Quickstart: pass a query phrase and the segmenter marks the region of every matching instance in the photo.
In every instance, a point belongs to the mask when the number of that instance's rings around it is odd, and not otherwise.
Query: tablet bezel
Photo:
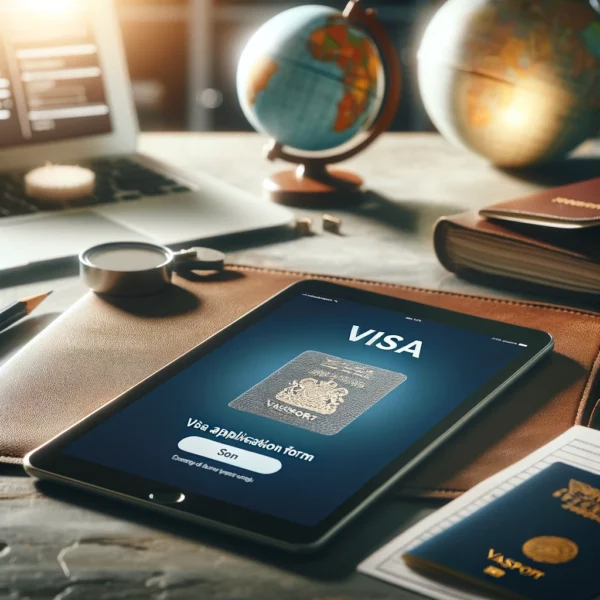
[[[33,476],[58,480],[138,503],[179,516],[255,538],[290,549],[307,549],[319,546],[367,504],[375,499],[470,418],[553,348],[553,339],[548,333],[456,312],[319,280],[306,280],[291,285],[204,342],[31,453],[25,459],[25,469]],[[424,435],[421,439],[399,455],[315,527],[309,527],[181,489],[73,457],[60,454],[65,447],[92,428],[204,356],[295,296],[304,293],[353,301],[447,324],[451,326],[527,343],[521,354]],[[169,506],[159,506],[148,498],[158,491],[180,492],[185,495],[185,501]]]

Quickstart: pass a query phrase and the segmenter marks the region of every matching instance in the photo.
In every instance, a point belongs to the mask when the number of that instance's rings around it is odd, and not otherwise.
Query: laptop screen
[[[110,112],[106,96],[101,65],[91,20],[84,0],[0,0],[0,148],[108,133],[112,131]]]

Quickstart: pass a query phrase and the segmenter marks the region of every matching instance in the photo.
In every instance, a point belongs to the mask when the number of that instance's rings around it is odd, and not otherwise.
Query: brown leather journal
[[[68,310],[0,370],[0,461],[18,463],[24,454],[159,369],[274,294],[298,280],[312,278],[328,280],[379,293],[549,331],[556,339],[556,351],[435,453],[403,482],[400,490],[403,495],[451,498],[554,438],[573,424],[589,424],[597,405],[599,381],[600,315],[557,306],[469,296],[379,283],[231,265],[221,276],[190,281],[179,278],[167,292],[152,297],[109,301],[90,293]]]
[[[600,233],[600,178],[548,190],[522,198],[492,205],[474,213],[466,213],[440,219],[435,227],[434,244],[440,262],[449,270],[465,278],[511,287],[524,287],[543,288],[544,292],[586,301],[596,300],[600,292],[600,247],[598,240]]]

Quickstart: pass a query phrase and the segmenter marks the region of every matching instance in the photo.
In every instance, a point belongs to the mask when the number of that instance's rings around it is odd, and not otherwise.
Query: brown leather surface
[[[481,215],[488,218],[493,217],[498,219],[529,216],[543,219],[548,218],[553,221],[583,225],[600,225],[600,177],[585,181],[545,190],[528,196],[494,204],[479,211]]]
[[[177,287],[154,297],[109,302],[90,293],[68,310],[2,368],[0,372],[0,461],[17,463],[23,455],[177,357],[291,283],[310,276],[305,274],[266,270],[250,267],[229,267],[222,276],[193,282],[177,278]],[[406,495],[430,495],[452,497],[544,444],[574,424],[588,424],[598,395],[597,375],[600,340],[600,315],[554,306],[475,297],[387,284],[316,276],[325,279],[402,298],[545,330],[555,336],[556,352],[435,453],[404,482],[401,491]]]

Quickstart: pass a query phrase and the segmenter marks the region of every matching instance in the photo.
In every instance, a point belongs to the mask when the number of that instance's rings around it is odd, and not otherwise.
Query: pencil
[[[52,293],[51,291],[46,293],[21,299],[21,300],[12,303],[0,311],[0,332],[28,315]]]

